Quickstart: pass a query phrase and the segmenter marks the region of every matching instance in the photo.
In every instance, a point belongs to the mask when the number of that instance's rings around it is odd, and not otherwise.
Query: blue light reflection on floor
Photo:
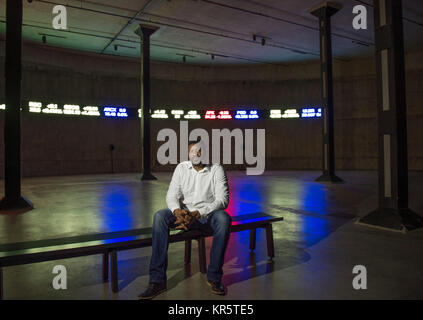
[[[300,202],[302,205],[301,209],[305,211],[314,213],[323,214],[327,214],[328,203],[326,199],[327,195],[327,191],[326,191],[324,186],[316,183],[312,183],[310,184],[303,184],[302,192]]]
[[[327,215],[328,213],[329,204],[327,200],[328,195],[325,186],[317,183],[307,183],[303,185],[303,189],[300,202],[301,204],[301,209],[308,213],[312,213],[322,215]],[[307,247],[316,243],[327,237],[332,231],[329,224],[329,220],[317,216],[313,217],[305,214],[302,219],[302,223],[300,231],[304,242]]]
[[[102,216],[103,226],[108,232],[127,230],[134,228],[132,216],[135,214],[130,210],[133,208],[132,203],[133,199],[131,199],[131,191],[129,188],[116,184],[111,185],[105,185],[102,193],[101,194],[100,204],[101,208],[99,211]]]

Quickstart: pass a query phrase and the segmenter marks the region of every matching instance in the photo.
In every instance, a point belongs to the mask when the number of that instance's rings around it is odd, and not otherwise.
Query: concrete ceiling
[[[308,13],[309,9],[323,1],[319,0],[122,0],[34,0],[30,3],[24,0],[23,33],[24,41],[34,42],[42,44],[42,34],[47,34],[47,46],[68,48],[85,51],[132,57],[139,57],[139,38],[133,33],[139,23],[150,23],[161,27],[151,38],[151,56],[153,60],[182,62],[182,57],[186,54],[186,63],[204,64],[275,63],[315,60],[319,58],[319,46],[317,24],[317,18]],[[352,9],[354,5],[366,3],[373,4],[373,0],[339,0],[343,7],[332,19],[334,59],[347,60],[357,57],[372,56],[374,51],[373,28],[373,7],[368,5],[368,30],[354,30],[352,26]],[[404,28],[406,51],[413,51],[423,49],[423,8],[420,0],[403,0]],[[53,15],[51,10],[55,4],[67,5],[68,30],[55,30],[52,26]],[[5,36],[5,0],[0,0],[0,33]],[[133,23],[127,23],[143,8]],[[265,46],[261,46],[261,36],[266,38]],[[256,41],[253,40],[253,34],[258,35]]]

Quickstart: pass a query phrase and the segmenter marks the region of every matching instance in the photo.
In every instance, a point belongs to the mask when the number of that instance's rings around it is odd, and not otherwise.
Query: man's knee
[[[220,210],[213,213],[213,217],[214,223],[217,228],[225,230],[229,230],[230,226],[231,226],[232,220],[231,216],[225,211],[224,210]]]
[[[154,214],[153,225],[164,223],[169,224],[170,222],[169,220],[173,214],[172,213],[169,209],[163,209],[158,211]]]

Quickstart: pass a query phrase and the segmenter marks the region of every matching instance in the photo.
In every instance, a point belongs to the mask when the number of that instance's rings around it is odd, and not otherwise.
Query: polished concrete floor
[[[205,276],[199,272],[195,241],[193,245],[193,257],[191,265],[183,266],[184,243],[171,244],[169,248],[168,291],[155,299],[414,299],[423,299],[423,229],[405,234],[375,229],[355,224],[355,220],[377,206],[377,173],[372,171],[342,171],[337,174],[347,182],[340,184],[317,183],[312,180],[320,174],[312,171],[267,172],[261,176],[248,176],[242,171],[228,173],[231,195],[228,211],[232,216],[260,211],[286,218],[274,224],[275,256],[274,261],[268,261],[265,248],[265,234],[261,229],[257,233],[257,250],[250,255],[248,248],[249,232],[243,232],[231,235],[225,260],[223,281],[229,290],[225,297],[213,295],[205,281]],[[23,179],[22,194],[34,203],[34,210],[18,215],[0,215],[0,244],[56,238],[147,227],[151,226],[154,212],[166,206],[164,199],[170,179],[171,173],[157,173],[158,181],[140,182],[140,174],[116,174],[31,178]],[[100,255],[3,268],[5,299],[135,299],[148,283],[148,269],[151,247],[119,252],[119,293],[112,293],[110,283],[102,283]],[[423,216],[423,172],[410,172],[410,207]],[[67,271],[67,290],[56,290],[52,288],[53,267],[59,264],[65,266]],[[355,265],[364,265],[367,270],[367,290],[355,290],[352,285]],[[209,253],[212,238],[207,238],[207,249]],[[3,195],[3,182],[0,190]]]

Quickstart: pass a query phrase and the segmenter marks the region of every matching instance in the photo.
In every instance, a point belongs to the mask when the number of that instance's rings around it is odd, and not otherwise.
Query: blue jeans
[[[207,276],[210,281],[220,281],[223,274],[222,268],[224,263],[224,257],[230,234],[231,218],[229,214],[223,210],[217,210],[208,215],[207,218],[201,218],[194,222],[189,228],[191,230],[195,229],[206,230],[210,228],[213,232],[213,241],[210,256],[210,263],[207,270]],[[162,209],[155,213],[153,222],[152,243],[152,254],[149,271],[151,283],[162,283],[167,281],[166,275],[167,263],[167,255],[169,240],[169,233],[170,229],[175,227],[174,223],[176,218],[170,209]]]

